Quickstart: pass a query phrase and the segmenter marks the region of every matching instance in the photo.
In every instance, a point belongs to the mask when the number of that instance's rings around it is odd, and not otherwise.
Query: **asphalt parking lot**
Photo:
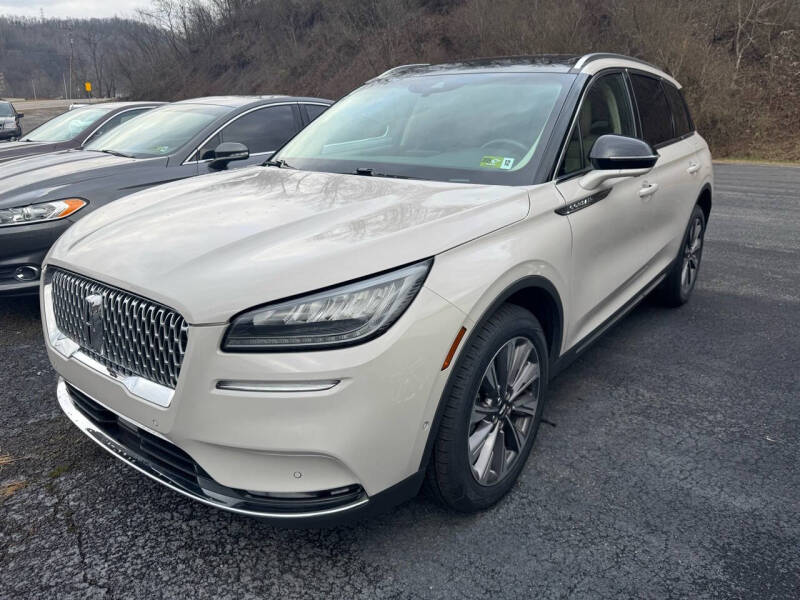
[[[261,522],[222,513],[168,491],[119,463],[77,431],[56,407],[54,378],[43,349],[36,301],[15,299],[0,300],[0,581],[0,598],[508,598],[800,598],[800,168],[717,165],[717,186],[698,287],[691,302],[680,310],[665,310],[647,300],[553,383],[546,419],[526,469],[511,495],[490,511],[473,517],[451,514],[420,497],[387,514],[353,526],[311,531],[276,530]]]

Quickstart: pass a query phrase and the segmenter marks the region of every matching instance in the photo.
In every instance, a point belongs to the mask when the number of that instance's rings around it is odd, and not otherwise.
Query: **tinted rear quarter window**
[[[675,137],[680,137],[689,133],[693,130],[684,99],[680,91],[670,83],[662,82],[666,97],[672,112],[675,131]]]
[[[644,140],[653,146],[655,146],[674,138],[670,108],[659,80],[654,78],[635,74],[630,75],[642,125]]]
[[[313,121],[328,108],[328,106],[309,104],[304,104],[307,112],[309,123]]]

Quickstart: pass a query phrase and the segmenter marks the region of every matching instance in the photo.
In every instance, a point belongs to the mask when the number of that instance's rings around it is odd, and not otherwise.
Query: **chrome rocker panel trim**
[[[94,426],[74,405],[64,379],[59,377],[57,387],[57,397],[60,407],[69,419],[85,434],[96,443],[111,454],[128,465],[157,482],[189,498],[215,508],[238,514],[256,517],[277,519],[288,521],[330,516],[346,512],[365,505],[369,502],[369,498],[363,498],[348,505],[318,511],[297,513],[282,513],[253,511],[230,506],[219,500],[209,497],[201,496],[184,488],[162,475],[148,464],[131,455],[126,449]]]

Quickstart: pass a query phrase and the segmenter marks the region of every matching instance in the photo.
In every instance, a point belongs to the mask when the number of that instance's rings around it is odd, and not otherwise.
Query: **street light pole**
[[[71,30],[69,36],[70,51],[69,74],[69,99],[71,99],[73,91],[73,38]]]

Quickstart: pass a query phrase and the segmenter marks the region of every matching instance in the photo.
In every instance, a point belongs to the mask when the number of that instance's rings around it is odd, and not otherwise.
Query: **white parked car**
[[[579,57],[548,56],[400,67],[375,78],[334,105],[279,151],[267,165],[199,177],[143,191],[99,209],[69,228],[47,256],[41,296],[48,354],[59,376],[58,402],[73,422],[113,455],[169,487],[206,504],[246,514],[312,523],[366,513],[414,495],[425,478],[441,503],[463,512],[487,508],[508,492],[524,466],[540,424],[549,379],[652,290],[674,307],[687,301],[696,282],[712,195],[712,165],[707,144],[695,130],[677,82],[659,69],[635,59],[604,53]]]

